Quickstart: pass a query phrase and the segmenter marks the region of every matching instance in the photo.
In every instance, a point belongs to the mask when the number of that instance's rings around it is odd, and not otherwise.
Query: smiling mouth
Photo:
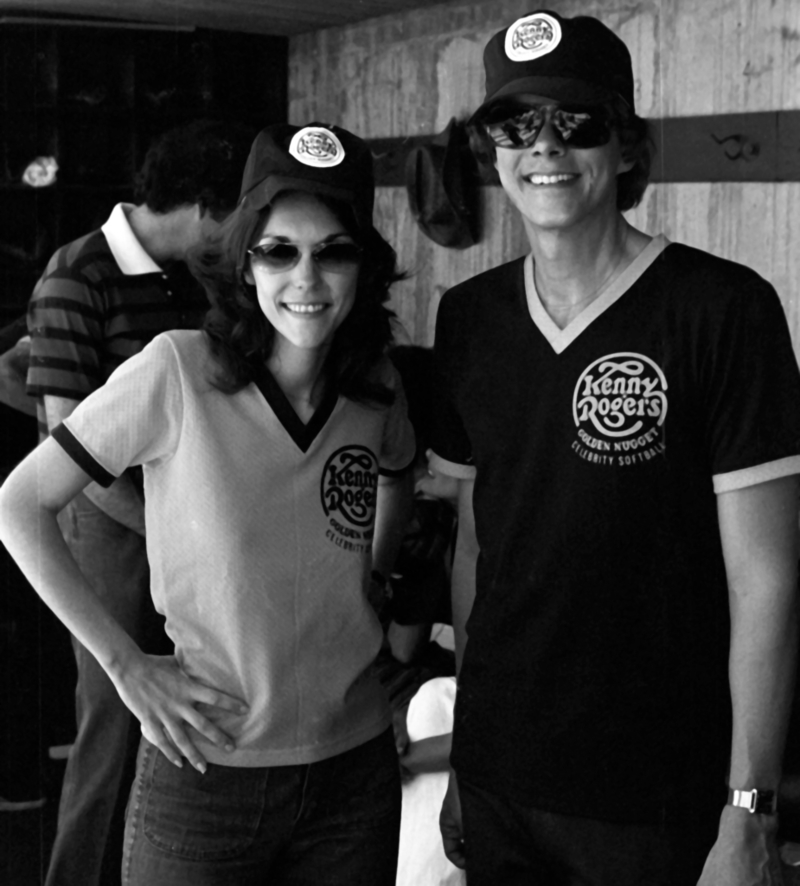
[[[310,304],[302,303],[283,303],[283,307],[293,313],[298,314],[316,314],[321,312],[329,306],[324,303],[314,303]]]
[[[524,176],[524,180],[534,185],[554,185],[572,181],[579,177],[575,174],[568,173],[562,174],[554,174],[548,175],[535,173]]]

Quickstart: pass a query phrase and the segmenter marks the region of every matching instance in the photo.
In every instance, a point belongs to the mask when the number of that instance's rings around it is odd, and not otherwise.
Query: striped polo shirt
[[[102,385],[122,362],[143,349],[156,335],[167,330],[198,328],[209,306],[202,288],[181,261],[163,269],[154,262],[138,241],[127,219],[133,205],[118,204],[103,227],[58,249],[37,284],[28,308],[28,326],[32,339],[30,366],[27,379],[28,394],[37,397],[40,434],[48,434],[42,397],[51,395],[80,401]]]

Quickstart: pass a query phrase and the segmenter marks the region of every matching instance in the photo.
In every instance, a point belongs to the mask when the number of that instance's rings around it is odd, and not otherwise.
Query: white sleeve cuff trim
[[[452,462],[445,459],[432,452],[429,461],[429,465],[440,473],[458,479],[473,480],[476,476],[476,469],[473,465],[468,465]]]
[[[752,486],[775,479],[800,473],[800,455],[796,455],[752,467],[713,476],[713,484],[715,493],[722,493]]]

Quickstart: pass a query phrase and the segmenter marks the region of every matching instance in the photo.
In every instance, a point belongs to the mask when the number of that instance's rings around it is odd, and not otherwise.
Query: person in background
[[[150,147],[136,182],[137,205],[118,204],[102,227],[57,250],[35,288],[29,307],[28,327],[31,338],[27,390],[37,401],[41,439],[71,414],[84,399],[104,385],[111,373],[162,331],[199,326],[209,306],[202,289],[185,264],[186,257],[233,210],[252,132],[244,127],[199,120],[164,134]],[[73,643],[77,665],[76,710],[77,733],[66,767],[59,809],[58,827],[46,880],[47,886],[96,886],[103,879],[117,881],[125,790],[121,790],[126,762],[135,752],[135,743],[129,744],[130,713],[93,655],[76,638]],[[93,482],[66,503],[58,519],[67,545],[94,593],[124,630],[141,642],[149,614],[149,574],[145,540],[144,507],[140,471],[124,471],[107,490]],[[109,828],[119,833],[109,842]]]
[[[0,701],[4,714],[0,728],[0,812],[25,812],[41,808],[46,801],[42,757],[43,732],[38,721],[39,701],[42,690],[39,645],[43,628],[50,626],[41,603],[31,594],[26,581],[5,549],[0,545],[0,671],[2,678]],[[0,329],[0,483],[4,480],[20,460],[36,446],[35,402],[25,394],[25,381],[29,343],[24,315]]]
[[[30,352],[30,338],[27,331],[27,317],[23,315],[0,329],[0,403],[26,415],[36,416],[36,401],[27,396],[26,381]]]
[[[386,636],[374,668],[387,693],[392,710],[397,753],[404,756],[408,743],[406,719],[409,702],[423,683],[437,676],[455,674],[455,669],[450,612],[450,571],[456,529],[454,504],[427,488],[436,482],[428,470],[426,448],[430,438],[431,418],[430,376],[433,355],[429,348],[405,344],[392,346],[389,355],[401,378],[408,405],[408,415],[415,432],[416,452],[413,465],[414,497],[389,581],[376,577],[386,592],[379,612]]]
[[[395,252],[374,227],[372,160],[367,143],[337,126],[280,124],[259,132],[247,160],[238,205],[195,264],[214,305],[202,330],[165,332],[120,366],[103,386],[82,402],[12,474],[0,493],[0,535],[37,591],[96,659],[141,725],[142,739],[126,824],[122,881],[139,886],[234,883],[393,885],[396,871],[401,786],[388,705],[371,667],[382,641],[382,628],[368,600],[371,570],[389,572],[410,506],[414,438],[399,380],[385,352],[390,340],[389,286],[398,278]],[[57,512],[92,481],[109,486],[132,465],[143,465],[152,595],[176,649],[173,656],[148,656],[94,591],[56,529]]]
[[[625,44],[596,18],[540,10],[523,16],[493,36],[485,48],[486,98],[472,119],[478,150],[493,166],[527,233],[531,254],[470,279],[444,295],[436,318],[434,468],[459,479],[459,532],[453,572],[453,609],[459,672],[450,783],[440,819],[446,850],[473,886],[586,883],[607,886],[735,886],[780,884],[775,801],[796,658],[797,474],[800,470],[800,376],[780,300],[771,286],[749,268],[635,229],[621,214],[641,200],[651,163],[646,122],[636,115],[631,60]]]
[[[415,494],[413,512],[393,569],[391,619],[387,629],[392,655],[403,664],[420,663],[427,655],[438,656],[437,648],[429,646],[433,624],[450,625],[450,574],[456,531],[454,490],[458,487],[456,481],[428,470],[428,458],[433,416],[431,389],[433,354],[431,349],[413,345],[403,345],[392,348],[390,356],[401,377],[408,404],[409,418],[415,430],[417,450],[414,466]]]

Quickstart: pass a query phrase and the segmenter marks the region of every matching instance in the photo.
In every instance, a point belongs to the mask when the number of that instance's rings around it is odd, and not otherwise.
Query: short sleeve
[[[473,479],[475,475],[471,445],[456,405],[456,394],[460,364],[464,357],[459,351],[458,317],[455,311],[455,298],[448,292],[441,301],[436,325],[434,349],[433,405],[432,449],[434,454],[430,464],[441,473],[461,479]]]
[[[713,346],[707,356],[702,377],[707,420],[706,437],[715,489],[719,493],[800,472],[800,376],[783,308],[773,287],[757,277],[714,323]]]
[[[414,462],[416,444],[413,428],[408,417],[406,398],[399,375],[391,362],[387,359],[387,375],[390,375],[389,384],[395,395],[394,403],[389,408],[383,432],[381,453],[379,461],[379,474],[386,476],[399,476]]]
[[[79,404],[67,419],[53,432],[53,436],[71,457],[98,483],[107,486],[127,468],[169,458],[177,447],[180,437],[183,413],[183,390],[181,366],[174,344],[167,335],[159,335],[142,352],[130,358],[115,371],[104,385]]]
[[[30,364],[27,379],[28,395],[40,397],[50,395],[82,400],[103,384],[102,362],[103,316],[100,296],[80,272],[60,263],[58,252],[51,261],[51,265],[35,287],[28,309],[28,325],[31,335]]]

